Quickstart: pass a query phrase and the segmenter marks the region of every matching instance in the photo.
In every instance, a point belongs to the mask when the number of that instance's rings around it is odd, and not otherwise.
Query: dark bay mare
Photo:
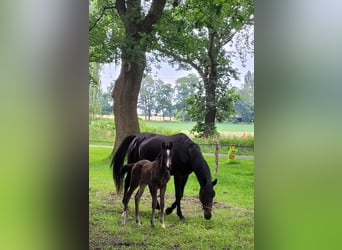
[[[148,160],[141,160],[133,164],[126,164],[120,171],[121,181],[126,172],[130,172],[130,181],[128,189],[123,198],[124,210],[122,216],[122,221],[124,225],[126,222],[126,214],[128,207],[128,203],[133,192],[139,185],[139,189],[135,196],[135,211],[136,221],[140,226],[141,224],[139,213],[139,205],[140,199],[147,185],[149,186],[152,197],[152,213],[150,222],[153,227],[155,226],[154,221],[154,216],[157,205],[157,190],[160,189],[160,221],[162,228],[165,228],[164,219],[164,211],[165,197],[166,185],[170,178],[170,169],[171,167],[173,154],[172,143],[166,144],[162,141],[160,152],[155,161],[152,162]],[[122,186],[122,182],[118,184]]]
[[[122,168],[126,153],[128,157],[128,163],[134,163],[142,159],[154,160],[160,151],[160,145],[162,141],[173,143],[173,148],[174,154],[172,164],[171,175],[174,175],[175,197],[176,199],[171,206],[166,209],[166,214],[172,213],[173,209],[177,207],[177,214],[180,219],[184,219],[181,209],[181,200],[183,196],[184,188],[190,174],[194,172],[200,185],[199,197],[204,213],[204,218],[210,220],[213,201],[215,195],[214,186],[217,182],[217,179],[212,181],[209,167],[207,163],[204,159],[198,145],[192,141],[189,137],[182,133],[169,136],[165,136],[157,134],[147,133],[142,133],[140,134],[127,136],[120,145],[113,157],[110,165],[113,166],[113,176],[116,187],[119,192],[120,188],[120,169]],[[124,192],[126,193],[130,180],[128,174],[125,181],[125,188]]]

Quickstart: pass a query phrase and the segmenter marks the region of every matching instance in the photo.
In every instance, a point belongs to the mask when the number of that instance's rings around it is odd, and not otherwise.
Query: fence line
[[[254,149],[254,146],[250,145],[239,145],[232,143],[228,144],[219,144],[219,147],[228,147],[226,146],[230,147],[231,144],[234,144],[235,147],[244,148],[250,148]],[[215,143],[205,144],[200,143],[196,143],[197,145],[202,146],[211,146],[215,147],[216,145]]]

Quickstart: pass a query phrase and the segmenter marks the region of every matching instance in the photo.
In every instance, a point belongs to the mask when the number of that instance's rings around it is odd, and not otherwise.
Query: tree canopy
[[[202,80],[196,85],[198,89],[195,95],[191,97],[187,103],[201,108],[201,110],[189,109],[189,114],[196,113],[197,129],[203,136],[211,136],[215,131],[215,122],[220,121],[234,112],[233,103],[239,99],[229,81],[238,78],[237,70],[232,67],[233,58],[240,58],[243,62],[248,50],[253,54],[253,38],[249,31],[254,21],[254,0],[208,0],[160,1],[154,0],[146,1],[134,0],[130,1],[90,0],[89,29],[89,62],[112,62],[121,63],[121,71],[113,89],[114,104],[117,133],[121,139],[127,134],[139,132],[136,112],[138,95],[146,65],[146,52],[151,53],[154,62],[167,59],[170,64],[183,69],[195,69]],[[170,106],[164,95],[159,97],[161,105],[159,109],[165,114],[172,111],[165,107]],[[170,86],[159,83],[167,91],[171,91]],[[132,111],[127,113],[127,108]]]
[[[196,70],[201,77],[203,86],[198,86],[199,90],[199,94],[195,95],[189,103],[196,106],[192,113],[197,122],[196,130],[206,137],[215,133],[215,120],[222,120],[223,116],[233,113],[232,105],[227,105],[229,100],[233,102],[236,98],[232,95],[234,91],[229,85],[231,77],[237,79],[237,70],[232,67],[233,57],[243,58],[246,54],[242,53],[247,51],[251,42],[252,38],[248,36],[238,35],[243,33],[253,23],[254,1],[248,0],[229,1],[221,0],[202,1],[198,0],[188,0],[172,11],[165,11],[160,23],[157,26],[158,33],[155,47],[164,56],[169,59],[169,62],[174,65],[178,64],[181,68],[188,69],[192,68]],[[239,38],[235,44],[239,49],[233,50],[228,50],[227,45],[232,42],[234,37]],[[199,106],[203,110],[197,110]]]

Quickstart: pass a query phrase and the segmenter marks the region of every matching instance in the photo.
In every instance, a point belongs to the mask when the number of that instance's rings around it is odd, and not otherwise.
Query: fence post
[[[216,176],[218,169],[219,153],[219,135],[217,132],[215,143],[215,158],[214,173]]]

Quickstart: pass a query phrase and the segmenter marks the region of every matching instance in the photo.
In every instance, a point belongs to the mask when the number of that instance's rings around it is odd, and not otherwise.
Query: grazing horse
[[[160,222],[162,227],[165,228],[164,219],[164,210],[166,185],[170,178],[170,171],[172,160],[173,155],[172,142],[168,144],[162,143],[160,152],[155,161],[152,162],[148,160],[141,160],[133,164],[126,164],[121,170],[120,176],[122,181],[124,174],[130,171],[130,181],[128,189],[124,194],[123,201],[124,206],[124,210],[122,216],[122,220],[124,225],[126,222],[126,212],[128,208],[128,203],[133,192],[139,185],[139,189],[135,196],[135,211],[136,221],[140,226],[141,224],[139,213],[139,205],[140,199],[147,185],[149,186],[152,197],[152,213],[150,222],[153,227],[155,226],[154,222],[154,218],[155,210],[157,206],[157,190],[160,189]],[[122,186],[122,182],[118,184]]]
[[[212,181],[209,167],[207,163],[204,159],[198,145],[192,141],[189,137],[182,133],[169,136],[165,136],[151,133],[142,133],[140,134],[127,136],[122,142],[113,157],[110,165],[113,166],[113,178],[118,191],[120,188],[120,168],[122,167],[126,154],[128,155],[128,163],[133,163],[139,160],[144,159],[153,160],[158,155],[161,141],[172,142],[174,147],[174,154],[172,164],[171,175],[174,175],[175,196],[176,200],[170,207],[166,209],[166,214],[172,213],[173,209],[177,207],[177,214],[180,219],[184,219],[181,209],[181,204],[180,202],[183,196],[184,188],[190,174],[194,172],[200,185],[199,198],[201,202],[204,213],[204,218],[208,220],[211,218],[212,214],[211,214],[213,199],[215,195],[214,186],[217,182],[217,179]],[[130,177],[128,174],[125,181],[125,188],[124,192],[126,193],[130,181]]]

